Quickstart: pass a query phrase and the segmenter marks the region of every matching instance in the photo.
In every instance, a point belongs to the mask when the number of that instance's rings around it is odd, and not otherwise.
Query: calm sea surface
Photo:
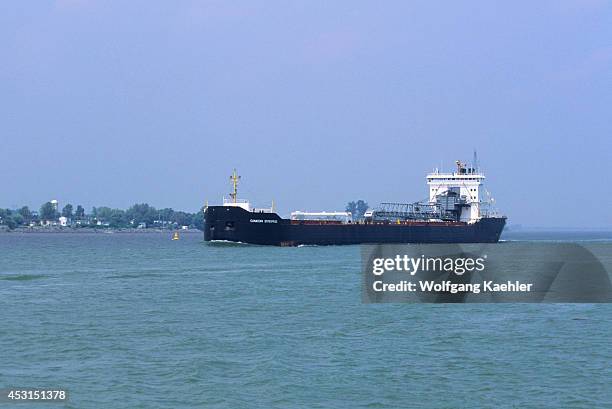
[[[199,234],[186,234],[178,241],[171,241],[169,234],[99,234],[1,234],[0,244],[0,387],[59,387],[68,389],[71,398],[67,404],[20,404],[14,407],[125,408],[371,408],[564,407],[581,408],[612,407],[612,306],[584,304],[361,304],[360,250],[359,246],[282,248],[235,245],[206,245]],[[610,239],[611,234],[516,234],[505,237],[510,240],[535,240]]]

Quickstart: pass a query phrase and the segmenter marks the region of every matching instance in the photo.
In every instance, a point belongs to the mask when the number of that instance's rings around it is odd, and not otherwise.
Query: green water
[[[611,305],[572,304],[443,304],[362,304],[359,246],[282,248],[204,244],[200,235],[184,235],[178,242],[163,234],[0,234],[0,387],[60,387],[69,390],[70,400],[65,404],[20,404],[14,407],[125,408],[361,408],[566,407],[579,408],[612,407],[612,309]]]

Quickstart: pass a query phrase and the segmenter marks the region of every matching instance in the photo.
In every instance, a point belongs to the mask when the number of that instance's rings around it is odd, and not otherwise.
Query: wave
[[[254,244],[246,243],[238,241],[220,240],[212,240],[205,243],[208,245],[223,247],[228,247],[247,246],[255,246]]]
[[[5,276],[0,277],[0,279],[4,280],[13,281],[25,281],[48,278],[47,277],[49,276],[38,274],[19,274],[15,275],[11,275]]]
[[[154,272],[144,272],[140,273],[128,273],[116,275],[112,275],[107,278],[114,279],[138,279],[144,277],[150,278],[153,277],[162,277],[165,275],[160,273]]]

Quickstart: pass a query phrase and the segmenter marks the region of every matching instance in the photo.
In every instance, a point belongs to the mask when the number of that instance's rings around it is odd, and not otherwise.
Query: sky
[[[437,167],[450,171],[456,159],[470,160],[475,148],[497,207],[512,223],[526,226],[612,228],[612,185],[609,181],[612,139],[612,2],[600,0],[486,1],[439,2],[435,1],[171,1],[64,1],[0,2],[0,171],[3,177],[0,207],[30,206],[35,209],[51,198],[64,203],[125,208],[136,202],[195,212],[204,202],[219,203],[230,191],[229,176],[234,167],[242,177],[238,195],[262,207],[274,201],[282,216],[293,210],[342,210],[349,200],[365,199],[372,205],[387,201],[411,202],[427,198],[426,173]]]

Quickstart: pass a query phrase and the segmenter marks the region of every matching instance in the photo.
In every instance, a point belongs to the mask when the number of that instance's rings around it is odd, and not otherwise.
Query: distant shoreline
[[[178,231],[181,234],[202,234],[202,230],[194,229],[181,230],[177,229],[163,229],[149,228],[145,229],[129,228],[122,229],[102,228],[98,229],[94,228],[46,227],[20,227],[12,230],[4,229],[0,229],[0,234],[12,234],[16,233],[31,234],[75,234],[82,233],[105,234],[123,234],[127,233],[150,234],[170,234]]]

